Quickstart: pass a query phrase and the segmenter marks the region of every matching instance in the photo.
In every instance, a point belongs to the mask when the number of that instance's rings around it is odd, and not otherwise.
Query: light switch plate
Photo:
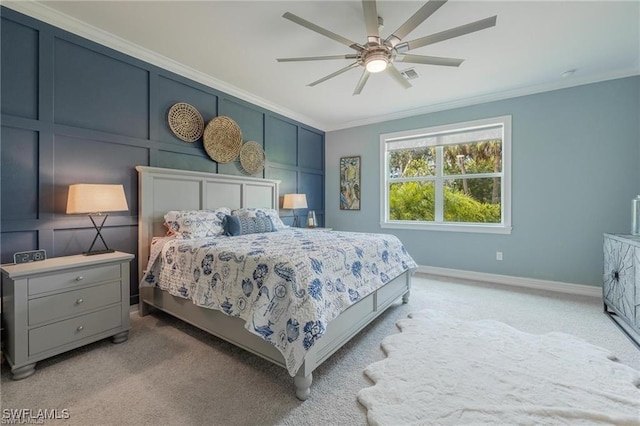
[[[14,263],[18,264],[23,263],[27,263],[37,261],[41,261],[46,259],[46,250],[34,250],[32,251],[18,252],[14,254]]]

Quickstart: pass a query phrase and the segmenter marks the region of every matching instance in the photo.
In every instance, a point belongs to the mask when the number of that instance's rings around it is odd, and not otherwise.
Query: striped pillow
[[[227,215],[223,221],[224,232],[228,236],[235,236],[256,233],[274,232],[275,229],[271,220],[269,217],[244,217]]]

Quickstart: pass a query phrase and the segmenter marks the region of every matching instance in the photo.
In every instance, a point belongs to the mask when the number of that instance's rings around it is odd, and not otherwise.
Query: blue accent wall
[[[397,235],[420,265],[594,286],[602,286],[603,262],[603,233],[630,233],[631,217],[631,199],[640,193],[640,77],[636,76],[541,93],[331,132],[326,134],[326,187],[327,225],[336,229],[369,232],[391,232]],[[380,134],[494,117],[512,115],[512,233],[507,235],[436,231],[380,229]],[[339,206],[339,157],[353,155],[362,156],[362,202],[360,211],[340,211]],[[496,251],[503,252],[504,260],[496,261]]]
[[[65,215],[68,185],[75,183],[124,184],[130,211],[109,214],[103,234],[110,247],[124,252],[137,253],[137,213],[138,193],[136,165],[144,165],[238,175],[245,174],[238,162],[219,164],[210,159],[204,150],[202,142],[186,143],[174,136],[167,123],[167,112],[175,102],[186,102],[197,108],[206,122],[219,115],[230,116],[241,128],[244,141],[252,140],[262,144],[267,158],[263,177],[282,180],[281,193],[302,192],[307,193],[310,209],[315,210],[320,224],[324,224],[324,132],[72,34],[4,7],[1,7],[1,78],[0,189],[1,193],[0,224],[0,262],[12,263],[14,252],[44,248],[50,257],[78,254],[88,249],[96,232],[86,215]],[[137,303],[138,284],[136,259],[131,269],[131,303]],[[284,223],[291,224],[293,219],[290,211],[282,211]]]

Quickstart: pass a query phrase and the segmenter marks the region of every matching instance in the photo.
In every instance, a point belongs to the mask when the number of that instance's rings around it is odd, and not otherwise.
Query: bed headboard
[[[279,210],[279,181],[252,177],[239,176],[142,166],[137,166],[138,176],[138,279],[141,279],[149,257],[150,247],[153,236],[165,236],[164,217],[165,213],[171,210],[196,210],[223,207],[234,209],[244,207],[264,207]]]

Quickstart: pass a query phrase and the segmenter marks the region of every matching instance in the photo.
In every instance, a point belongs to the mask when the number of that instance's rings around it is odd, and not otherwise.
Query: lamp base
[[[112,253],[116,251],[109,248],[106,243],[102,236],[101,231],[108,216],[109,215],[104,215],[102,222],[99,227],[96,223],[92,215],[90,213],[88,216],[93,224],[96,231],[97,232],[88,251],[83,253],[83,255],[87,256],[101,254]],[[100,250],[92,250],[98,238],[100,238],[105,248],[106,249]],[[97,216],[102,216],[99,212]]]
[[[85,256],[88,256],[102,254],[113,253],[116,251],[113,249],[107,249],[103,250],[98,250],[85,252],[81,253]]]

